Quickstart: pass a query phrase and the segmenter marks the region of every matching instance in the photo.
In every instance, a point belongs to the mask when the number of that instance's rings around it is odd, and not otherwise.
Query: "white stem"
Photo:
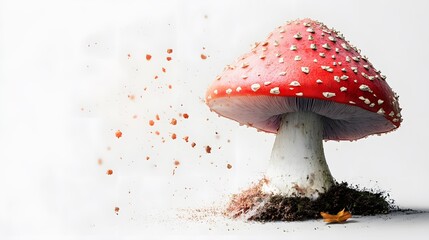
[[[276,137],[272,152],[267,175],[269,182],[268,187],[274,192],[280,193],[285,196],[293,196],[308,197],[314,199],[318,197],[320,193],[327,191],[333,185],[333,180],[324,156],[323,143],[323,126],[321,116],[310,112],[296,112],[286,114],[282,116],[282,120]]]

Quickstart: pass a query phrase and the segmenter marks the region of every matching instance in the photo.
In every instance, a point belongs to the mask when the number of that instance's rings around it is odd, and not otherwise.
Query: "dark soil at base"
[[[265,180],[261,180],[259,183],[239,194],[233,195],[225,213],[226,215],[234,218],[243,217],[247,220],[266,222],[271,221],[298,221],[321,218],[320,212],[327,212],[332,214],[336,214],[343,209],[345,209],[355,215],[367,215],[386,214],[394,209],[392,200],[388,200],[388,195],[382,192],[378,192],[371,190],[361,190],[356,187],[352,187],[347,183],[337,183],[326,192],[322,194],[315,200],[303,197],[287,197],[263,193],[261,189]]]

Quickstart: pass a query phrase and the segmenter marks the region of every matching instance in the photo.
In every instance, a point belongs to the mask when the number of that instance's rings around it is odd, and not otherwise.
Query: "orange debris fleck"
[[[232,165],[228,163],[227,165],[227,169],[231,169],[232,167]]]
[[[110,170],[107,170],[106,174],[108,175],[112,175],[113,174],[113,170],[112,169],[108,169]]]
[[[155,117],[156,119],[157,120],[158,120],[159,122],[160,118],[158,114],[157,113]]]
[[[148,156],[146,156],[146,160],[149,160],[151,158]]]
[[[184,138],[183,136],[183,141],[184,139],[187,143],[189,139],[189,136],[185,136]]]
[[[129,59],[131,56],[131,54],[129,53],[127,55]]]
[[[114,210],[116,215],[120,214],[119,213],[120,208],[119,207],[115,207],[115,209]]]
[[[103,163],[103,161],[100,157],[97,161],[98,165],[102,165]]]
[[[177,136],[174,132],[171,136],[171,137],[174,141],[177,137]]]
[[[122,132],[119,130],[118,129],[115,133],[115,136],[119,139],[121,136],[122,138]]]
[[[202,60],[203,60],[207,59],[207,56],[205,54],[201,54],[200,56]]]
[[[175,159],[174,164],[175,166],[179,166],[180,165],[180,161],[176,160]]]
[[[194,148],[196,145],[196,143],[194,142],[191,143],[192,148]]]
[[[159,131],[155,131],[156,136],[157,135],[160,135],[160,132]]]
[[[166,59],[167,61],[171,61],[173,59],[169,56],[167,56]]]
[[[158,78],[157,74],[155,77],[154,75],[154,79],[158,79]]]
[[[172,118],[170,124],[175,125],[177,124],[177,120],[174,118]]]
[[[135,101],[135,95],[128,95],[128,98],[133,101],[134,99]]]
[[[183,116],[186,120],[187,119],[189,118],[189,115],[186,113],[184,113]]]
[[[167,49],[167,53],[170,54],[173,52],[173,49]]]
[[[147,61],[151,60],[152,56],[150,54],[146,54],[146,59]]]
[[[163,66],[162,68],[162,72],[166,73],[166,70]]]
[[[149,120],[149,125],[152,126],[156,123],[152,120]]]
[[[172,85],[170,83],[168,86],[169,89],[172,89]]]
[[[206,146],[205,151],[206,149],[206,153],[211,153],[211,147],[210,146]]]

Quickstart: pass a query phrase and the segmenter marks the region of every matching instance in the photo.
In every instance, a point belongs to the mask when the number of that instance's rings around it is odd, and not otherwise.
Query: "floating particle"
[[[200,56],[202,60],[203,60],[207,59],[207,56],[205,54],[201,54]]]
[[[172,118],[170,122],[171,125],[176,125],[177,124],[177,120],[174,118]]]
[[[115,136],[119,139],[121,136],[122,138],[122,132],[119,130],[118,129],[115,133]]]
[[[106,172],[107,175],[112,175],[113,174],[113,170],[112,169],[108,169]]]
[[[206,153],[211,153],[211,149],[213,149],[209,146],[206,146],[205,151],[206,149]]]
[[[150,54],[146,54],[146,60],[149,61],[151,60],[152,56]]]

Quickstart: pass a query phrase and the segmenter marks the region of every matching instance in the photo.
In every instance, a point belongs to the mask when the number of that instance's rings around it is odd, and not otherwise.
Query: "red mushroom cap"
[[[276,133],[279,127],[281,115],[289,112],[304,111],[311,111],[324,116],[324,139],[339,140],[355,140],[373,134],[388,132],[400,126],[402,120],[397,96],[388,85],[380,71],[376,70],[366,57],[360,54],[360,50],[350,44],[340,32],[327,28],[323,23],[309,19],[302,19],[288,22],[274,30],[264,42],[256,43],[252,50],[238,59],[234,64],[226,66],[223,73],[219,75],[209,88],[206,94],[206,101],[209,107],[220,115],[254,127],[263,131]]]

